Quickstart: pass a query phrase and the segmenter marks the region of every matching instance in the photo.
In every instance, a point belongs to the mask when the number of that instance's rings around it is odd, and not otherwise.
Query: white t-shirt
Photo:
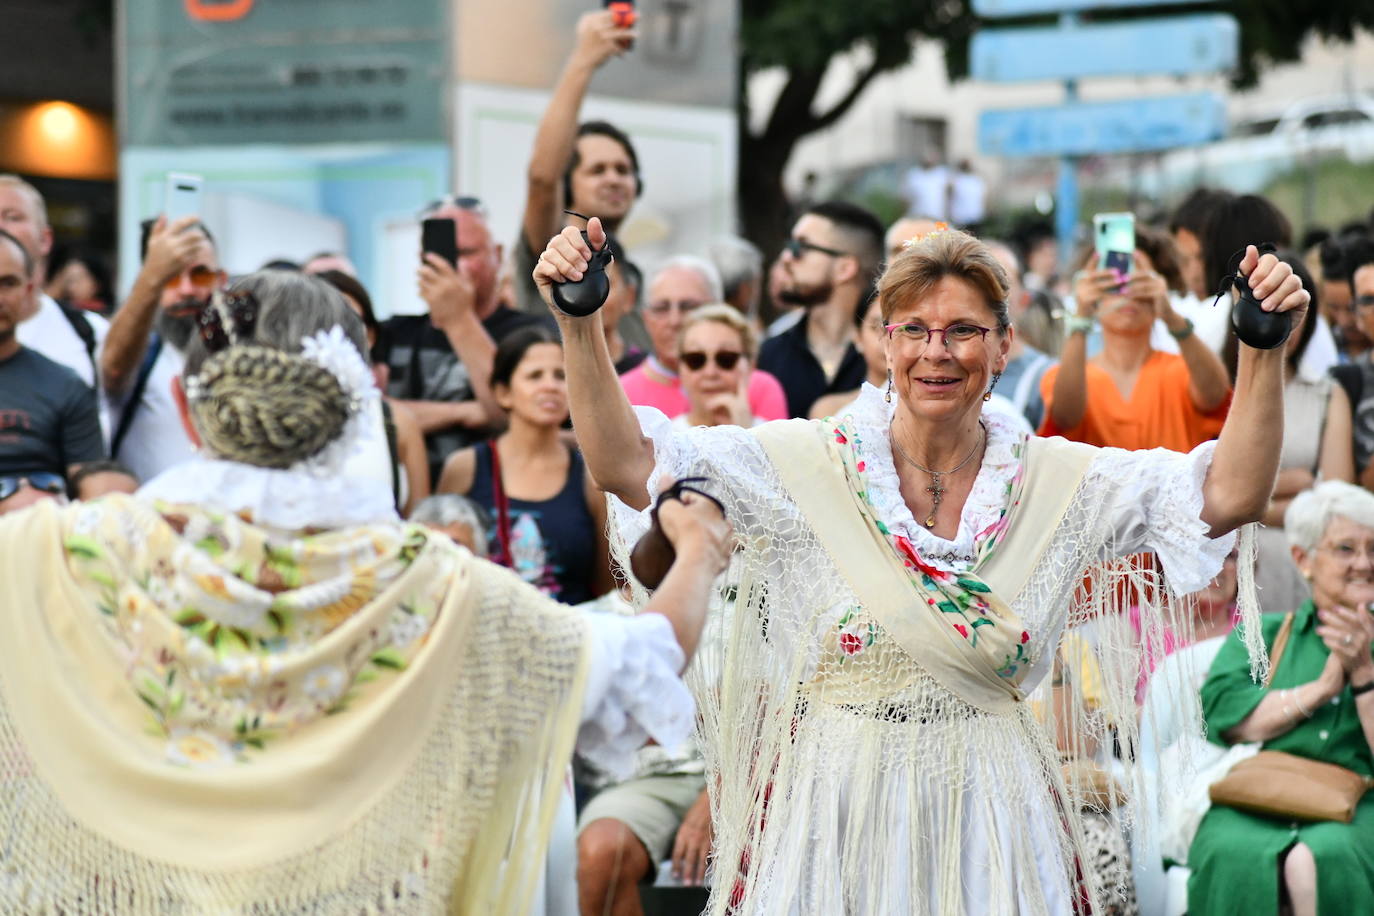
[[[172,382],[183,370],[184,356],[164,341],[137,406],[130,407],[134,412],[130,426],[115,458],[127,466],[142,483],[151,480],[164,471],[193,457],[195,450],[184,429],[172,392]],[[107,397],[107,408],[112,422],[111,437],[116,430],[128,402],[126,397]]]
[[[951,182],[951,194],[949,204],[949,218],[955,226],[965,226],[981,222],[986,214],[985,207],[986,185],[981,177],[973,173],[960,171],[954,173]]]
[[[73,370],[89,386],[96,388],[96,377],[92,359],[79,335],[67,319],[58,303],[45,294],[40,294],[38,310],[34,316],[18,326],[17,333],[19,343]],[[97,366],[109,326],[108,320],[96,314],[88,312],[84,314],[94,333],[96,344],[94,359]]]
[[[908,215],[914,217],[926,217],[942,221],[948,217],[948,205],[949,173],[947,168],[941,165],[929,168],[914,168],[907,172],[904,184],[908,203]]]

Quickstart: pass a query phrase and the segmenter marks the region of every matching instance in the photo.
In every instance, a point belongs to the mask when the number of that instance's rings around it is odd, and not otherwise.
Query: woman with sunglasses
[[[715,826],[713,895],[708,912],[776,916],[810,913],[1013,914],[1099,912],[1107,891],[1092,876],[1077,815],[1088,787],[1064,783],[1056,751],[1026,701],[1050,672],[1060,638],[1071,623],[1068,610],[1086,572],[1131,575],[1119,560],[1143,549],[1162,554],[1172,589],[1192,592],[1212,578],[1231,548],[1233,529],[1261,516],[1273,483],[1281,437],[1281,354],[1245,350],[1230,421],[1218,440],[1187,455],[1160,451],[1129,452],[1024,436],[983,406],[1009,351],[1006,273],[985,245],[965,233],[945,230],[914,241],[890,262],[879,282],[890,381],[883,390],[868,385],[841,421],[790,420],[756,426],[677,429],[659,413],[631,408],[615,378],[597,317],[560,316],[573,415],[591,474],[614,500],[614,517],[626,541],[647,525],[651,490],[662,477],[706,476],[735,524],[738,546],[723,586],[734,598],[720,617],[727,634],[693,669]],[[1133,709],[1140,650],[1131,627],[1103,627],[1098,637],[1108,709]],[[1251,248],[1241,268],[1268,306],[1300,317],[1309,297],[1288,266]],[[552,239],[534,275],[551,302],[551,284],[580,278],[603,234],[593,219],[586,239],[571,230]],[[1103,720],[1070,703],[1063,728],[1105,741]],[[1115,589],[1101,588],[1092,619],[1124,620]],[[1147,641],[1161,637],[1167,604],[1141,608]],[[1124,716],[1121,745],[1133,746],[1134,717]]]
[[[678,360],[681,382],[689,404],[688,411],[674,419],[674,424],[682,427],[730,424],[749,428],[759,422],[750,409],[748,394],[755,352],[754,332],[739,311],[726,304],[713,304],[700,307],[688,315],[679,336]]]

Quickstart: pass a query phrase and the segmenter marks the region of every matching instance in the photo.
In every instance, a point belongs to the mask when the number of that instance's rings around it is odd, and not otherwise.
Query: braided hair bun
[[[341,434],[349,418],[349,402],[338,381],[327,369],[296,354],[249,345],[232,348],[207,360],[199,376],[203,394],[194,402],[195,423],[206,445],[222,458],[263,467],[284,468],[314,456]]]
[[[301,353],[304,339],[337,327],[361,355],[366,351],[363,325],[336,290],[311,276],[264,269],[234,282],[229,294],[249,294],[259,307],[245,324],[226,314],[226,332],[232,343],[207,346],[205,329],[190,341],[184,372],[192,423],[208,451],[224,459],[266,468],[285,469],[317,456],[343,435],[358,405],[329,368]]]

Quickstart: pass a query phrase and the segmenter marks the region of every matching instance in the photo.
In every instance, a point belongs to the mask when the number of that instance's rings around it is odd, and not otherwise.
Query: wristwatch
[[[1356,697],[1360,695],[1374,690],[1374,680],[1358,686],[1352,684],[1350,688],[1351,695]]]
[[[1095,324],[1094,319],[1086,316],[1072,315],[1067,315],[1064,319],[1064,326],[1067,334],[1081,333],[1086,334],[1091,332]]]
[[[1181,341],[1193,334],[1195,329],[1192,321],[1185,317],[1183,326],[1177,330],[1169,330],[1169,334],[1177,341]]]

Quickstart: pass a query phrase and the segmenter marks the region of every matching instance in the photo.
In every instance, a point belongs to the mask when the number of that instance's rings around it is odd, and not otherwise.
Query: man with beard
[[[172,395],[172,381],[183,371],[185,348],[197,330],[197,315],[226,278],[220,267],[212,236],[196,216],[187,216],[169,225],[164,218],[144,223],[141,241],[142,267],[125,302],[113,317],[101,361],[101,376],[112,422],[110,455],[133,471],[140,481],[148,481],[166,469],[192,457],[195,450],[186,433]]]
[[[791,328],[763,343],[757,367],[774,375],[784,387],[790,417],[807,417],[814,402],[822,395],[857,389],[866,377],[866,363],[854,344],[855,312],[865,301],[883,257],[884,230],[877,218],[864,208],[844,202],[834,201],[812,205],[799,218],[781,256],[782,280],[779,298],[805,308],[804,318]]]

